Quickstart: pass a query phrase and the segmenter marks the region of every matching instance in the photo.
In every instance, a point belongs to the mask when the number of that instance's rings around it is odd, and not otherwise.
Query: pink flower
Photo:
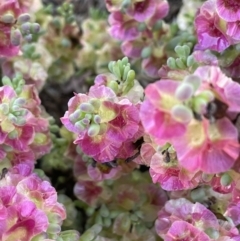
[[[197,68],[197,69],[194,74],[195,75],[199,76],[202,80],[202,84],[200,88],[200,90],[208,89],[214,92],[216,97],[216,98],[223,102],[224,103],[228,106],[228,110],[226,111],[237,113],[240,111],[240,84],[227,77],[225,74],[223,74],[220,68],[216,66],[205,66]]]
[[[191,189],[195,187],[199,184],[200,178],[199,173],[198,175],[195,171],[193,172],[189,172],[178,164],[176,158],[176,153],[174,154],[169,154],[169,159],[171,160],[167,160],[165,155],[163,154],[156,153],[152,156],[150,166],[150,170],[149,170],[153,183],[159,183],[164,190],[171,191],[175,191],[187,189]]]
[[[28,165],[20,164],[9,170],[0,181],[0,240],[16,240],[20,239],[25,240],[30,240],[38,235],[43,235],[47,234],[47,229],[52,225],[58,226],[61,225],[62,220],[66,218],[65,210],[61,204],[57,202],[57,195],[55,189],[47,182],[42,180],[35,174],[31,174],[32,169]],[[54,217],[52,214],[54,211]]]
[[[194,121],[190,123],[184,136],[181,137],[181,141],[177,140],[174,141],[173,145],[177,153],[178,159],[181,165],[185,168],[190,171],[195,171],[200,170],[207,173],[216,173],[223,172],[228,170],[232,167],[239,155],[239,150],[238,135],[237,130],[231,122],[226,118],[222,118],[211,124],[205,119],[201,122]]]
[[[180,198],[175,200],[169,200],[158,214],[158,217],[155,223],[155,228],[158,235],[166,240],[192,240],[191,238],[197,237],[196,241],[197,240],[211,240],[206,233],[209,229],[218,231],[219,227],[218,221],[214,214],[204,206],[202,204],[198,203],[193,204],[184,198]]]
[[[214,50],[220,52],[224,50],[229,47],[231,43],[221,30],[219,27],[219,18],[216,13],[216,7],[215,0],[207,0],[201,7],[195,19],[195,26],[197,34],[198,40],[198,44],[196,45],[196,49],[202,50],[211,49],[209,50]]]
[[[128,16],[123,14],[119,11],[120,12],[114,12],[110,14],[109,18],[109,22],[110,26],[111,26],[109,30],[110,34],[112,37],[117,39],[126,41],[133,40],[139,37],[141,33],[138,29],[138,22],[137,22]]]
[[[69,101],[69,109],[61,119],[66,128],[71,131],[78,134],[78,136],[74,143],[79,145],[84,153],[89,156],[100,162],[108,162],[113,160],[117,157],[121,150],[122,144],[125,142],[134,140],[135,136],[139,130],[139,124],[140,120],[137,106],[133,105],[129,100],[125,99],[118,100],[114,92],[109,88],[103,85],[99,86],[92,86],[88,96],[80,94],[76,96]]]
[[[134,18],[135,20],[139,22],[143,22],[152,17],[155,12],[157,5],[158,0],[146,0],[148,1],[143,0],[142,1],[138,1],[132,4],[127,10],[127,14]]]
[[[240,20],[240,5],[239,1],[231,0],[216,0],[216,8],[217,12],[221,18],[229,22],[234,22]]]
[[[144,128],[146,132],[155,138],[157,143],[161,145],[165,142],[176,136],[180,137],[185,133],[186,129],[186,124],[180,122],[174,119],[171,115],[171,110],[175,105],[181,103],[174,95],[175,92],[180,83],[175,81],[169,80],[162,80],[149,85],[145,88],[146,100],[142,104],[140,110],[140,117]]]

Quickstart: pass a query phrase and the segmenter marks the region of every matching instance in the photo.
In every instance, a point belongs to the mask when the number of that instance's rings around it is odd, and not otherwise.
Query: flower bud
[[[187,107],[183,105],[176,105],[171,109],[171,113],[173,117],[173,118],[182,123],[186,123],[190,122],[193,117],[192,111]]]
[[[26,13],[22,14],[18,17],[17,22],[18,24],[22,24],[28,22],[30,19],[30,15]]]
[[[93,109],[98,110],[99,109],[101,104],[100,100],[96,99],[92,99],[88,102],[95,108]]]
[[[32,34],[27,34],[29,35],[24,36],[24,39],[28,42],[30,42],[32,39]]]
[[[0,104],[0,111],[3,113],[1,114],[7,115],[9,112],[9,104],[5,103],[1,103],[3,104]]]
[[[213,92],[209,90],[205,90],[201,92],[198,96],[199,96],[203,98],[207,101],[209,102],[213,101],[215,97]]]
[[[82,112],[80,111],[82,110],[77,109],[76,111],[69,115],[69,118],[71,122],[76,122],[79,118]]]
[[[125,64],[125,67],[128,63],[129,65],[129,61],[128,57],[125,57],[121,60],[124,67]]]
[[[114,62],[112,66],[113,72],[114,75],[120,80],[122,76],[121,77],[121,72],[119,66],[117,62]]]
[[[107,209],[106,205],[103,204],[100,209],[99,211],[101,216],[105,218],[109,216],[110,214],[109,210]]]
[[[176,60],[176,64],[179,69],[186,69],[186,66],[182,58],[177,58]]]
[[[135,71],[134,70],[130,70],[127,75],[126,83],[127,82],[133,82],[135,78]]]
[[[88,135],[92,137],[98,135],[98,134],[100,130],[100,125],[96,124],[91,124],[88,130]]]
[[[173,57],[169,57],[167,61],[167,66],[171,69],[177,69],[176,62],[174,58]]]
[[[86,127],[82,122],[83,121],[79,121],[75,123],[75,127],[76,127],[80,130],[78,131],[83,131],[87,128]]]
[[[153,26],[153,31],[157,31],[161,30],[163,25],[163,21],[162,20],[158,20]]]
[[[201,84],[201,80],[198,76],[194,75],[189,75],[185,77],[183,81],[184,83],[188,83],[192,85],[194,89],[194,92],[199,88]]]
[[[187,57],[187,67],[190,67],[194,65],[195,61],[193,55],[191,55]]]
[[[85,125],[89,125],[90,124],[90,120],[86,118],[82,119],[84,120],[81,120],[84,126]]]
[[[175,94],[176,98],[180,100],[180,101],[184,101],[190,99],[192,97],[194,90],[192,85],[187,83],[182,83],[176,90]]]
[[[14,30],[12,30],[11,33],[10,41],[11,39],[11,44],[15,46],[19,46],[20,45],[21,37],[22,36],[20,30],[18,29]]]
[[[127,75],[130,70],[131,69],[130,64],[127,64],[124,68],[122,80],[123,78],[123,81],[125,81],[127,77]]]
[[[61,226],[55,223],[50,223],[47,230],[47,233],[53,234],[58,233],[61,231]]]
[[[14,19],[15,20],[13,15],[9,13],[7,14],[6,14],[0,17],[0,21],[7,24],[11,24],[14,23]]]
[[[94,107],[89,103],[82,103],[80,106],[80,110],[86,112],[86,113],[90,113],[94,112]]]
[[[11,79],[9,77],[5,76],[2,78],[2,84],[4,85],[8,85],[12,87],[13,86],[12,83]]]
[[[193,104],[193,108],[196,113],[203,114],[206,112],[206,108],[208,103],[205,99],[200,97],[196,97],[195,99],[194,97]]]
[[[227,186],[231,184],[232,180],[231,176],[227,173],[224,173],[221,177],[220,182],[222,186]]]
[[[23,24],[22,24],[20,28],[22,33],[23,33],[23,35],[29,34],[31,29],[31,23],[27,22]]]
[[[141,57],[144,59],[149,58],[151,56],[152,52],[152,48],[150,46],[146,46],[148,47],[143,48],[141,52]]]
[[[99,115],[95,115],[94,117],[94,121],[96,124],[100,124],[101,122],[101,117]]]
[[[8,135],[8,138],[11,139],[16,139],[18,137],[18,133],[17,130],[15,130],[11,131]]]
[[[31,25],[31,33],[36,34],[40,31],[40,25],[38,23],[34,23],[32,24]]]

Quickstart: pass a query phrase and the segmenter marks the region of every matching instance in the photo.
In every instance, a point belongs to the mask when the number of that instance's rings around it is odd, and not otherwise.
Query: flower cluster
[[[49,130],[49,123],[47,119],[42,116],[42,112],[40,106],[40,100],[37,92],[33,85],[25,85],[23,79],[18,75],[11,81],[7,76],[2,79],[4,86],[0,87],[0,117],[1,119],[0,124],[1,140],[0,149],[1,157],[0,159],[1,167],[8,167],[18,163],[27,162],[33,166],[35,160],[49,152],[51,148],[51,142]]]
[[[25,164],[19,164],[8,170],[7,169],[3,169],[0,182],[0,188],[1,196],[0,194],[1,212],[0,216],[1,228],[0,237],[2,241],[13,240],[24,240],[28,241],[33,240],[44,240],[44,237],[55,238],[61,230],[61,224],[66,215],[64,208],[61,204],[57,202],[57,195],[55,190],[48,181],[43,181],[36,175],[31,173],[33,168]]]
[[[97,82],[95,85],[90,88],[88,95],[84,94],[77,94],[68,102],[69,109],[61,119],[62,122],[68,130],[77,134],[77,137],[74,143],[79,145],[82,151],[87,155],[91,157],[98,162],[110,162],[117,158],[121,158],[126,159],[134,155],[136,151],[134,144],[141,136],[142,134],[139,115],[139,105],[133,103],[127,98],[123,96],[119,98],[116,94],[119,90],[122,91],[123,95],[129,93],[130,91],[135,85],[134,79],[136,74],[131,70],[127,59],[122,59],[124,60],[112,64],[115,66],[113,71],[118,79],[121,79],[122,81],[117,80],[110,77],[109,81],[104,76],[100,76],[106,80],[104,85]]]
[[[17,55],[19,51],[19,47],[22,37],[27,41],[29,41],[32,39],[32,35],[38,33],[40,29],[40,25],[36,23],[29,23],[30,18],[29,14],[25,13],[26,8],[17,0],[3,0],[0,4],[0,34],[1,38],[0,43],[0,56],[13,56]]]
[[[195,25],[198,38],[198,45],[195,47],[198,49],[204,50],[208,49],[216,51],[221,52],[228,48],[229,46],[237,44],[240,42],[240,31],[239,27],[240,15],[240,4],[238,1],[230,0],[207,0],[201,7],[195,19]]]
[[[167,25],[161,20],[167,15],[169,8],[168,2],[165,0],[137,1],[133,0],[119,1],[106,0],[107,8],[111,13],[109,17],[110,28],[109,31],[111,36],[122,41],[121,47],[124,54],[129,57],[134,58],[143,58],[142,67],[149,76],[156,77],[158,76],[158,70],[166,60],[166,54],[164,50],[166,44],[163,39],[167,39],[170,33]]]

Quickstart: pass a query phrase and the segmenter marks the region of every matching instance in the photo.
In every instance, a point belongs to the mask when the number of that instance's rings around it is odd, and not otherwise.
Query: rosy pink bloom
[[[127,10],[127,14],[134,18],[135,20],[139,22],[143,22],[152,17],[155,12],[158,2],[158,0],[144,0],[140,1],[137,1],[131,5],[130,6]]]
[[[219,18],[216,13],[216,7],[215,0],[208,0],[202,5],[195,19],[195,26],[197,34],[198,40],[198,44],[196,45],[196,49],[202,50],[211,49],[209,50],[214,50],[220,52],[224,50],[229,47],[231,43],[220,29],[218,25]]]
[[[132,104],[129,100],[125,99],[118,100],[114,92],[110,88],[103,86],[92,86],[88,96],[80,94],[72,98],[69,102],[69,109],[61,119],[66,128],[71,131],[78,134],[78,136],[74,143],[79,145],[84,153],[89,156],[100,162],[108,162],[114,160],[118,155],[121,150],[122,144],[125,142],[134,140],[135,136],[138,132],[140,127],[139,125],[140,120],[138,107]],[[82,115],[81,108],[91,108],[87,110],[89,118],[87,119],[85,111]],[[91,134],[91,127],[94,132],[95,133]],[[93,103],[94,107],[88,103]]]
[[[219,227],[218,221],[214,214],[204,206],[202,204],[198,203],[193,204],[184,198],[180,198],[175,200],[169,200],[158,214],[158,217],[155,223],[155,228],[158,235],[163,238],[167,240],[194,240],[190,238],[197,237],[199,241],[202,240],[209,240],[205,232],[210,229],[218,231]]]
[[[217,99],[224,103],[228,106],[228,110],[226,111],[237,113],[240,111],[240,84],[227,77],[221,70],[219,67],[215,66],[203,66],[203,67],[196,68],[198,69],[194,72],[194,75],[196,75],[200,77],[202,81],[202,84],[200,88],[202,90],[207,89],[212,90],[215,95]]]
[[[18,46],[14,46],[12,42],[11,41],[11,34],[13,23],[8,23],[0,22],[0,56],[5,56],[9,57],[17,55],[19,48]],[[21,11],[19,3],[17,0],[2,0],[0,3],[0,16],[2,16],[8,13],[10,13],[12,14],[14,19],[18,19],[16,18],[22,13],[22,9]]]
[[[112,37],[117,39],[126,41],[133,40],[139,37],[141,33],[138,29],[138,22],[137,22],[129,17],[129,16],[123,14],[119,11],[120,12],[114,12],[110,14],[109,18],[109,22],[110,26],[111,26],[109,30],[110,34]]]
[[[85,202],[91,206],[95,206],[97,203],[101,194],[103,189],[94,182],[90,181],[78,181],[74,187],[74,193],[78,199],[79,199]]]
[[[35,174],[31,174],[32,170],[28,165],[20,164],[9,170],[4,175],[0,181],[0,239],[4,241],[11,240],[30,240],[38,235],[46,235],[48,227],[52,225],[58,226],[61,225],[62,220],[66,218],[65,210],[61,204],[57,202],[57,197],[56,190],[47,182],[42,180]]]
[[[155,153],[152,157],[151,159],[150,168],[149,172],[153,181],[153,183],[159,183],[164,190],[171,191],[176,191],[193,188],[197,186],[199,183],[200,179],[200,175],[195,172],[189,172],[178,164],[175,155],[175,161],[174,159],[168,160],[164,157],[164,155],[157,153]],[[173,154],[168,154],[171,155]]]
[[[181,137],[181,141],[177,140],[173,140],[173,145],[177,153],[178,159],[181,165],[185,168],[190,171],[195,171],[200,170],[207,173],[216,173],[223,172],[228,170],[232,167],[239,155],[239,151],[238,134],[237,130],[231,122],[226,118],[221,118],[211,125],[205,118],[200,122],[194,121],[190,123],[184,136]]]
[[[221,18],[227,21],[228,22],[234,22],[240,20],[240,3],[239,1],[231,0],[216,0],[216,8],[217,12]]]
[[[157,143],[161,145],[165,142],[177,136],[180,137],[185,133],[186,129],[186,123],[181,123],[174,119],[171,115],[171,108],[181,102],[175,98],[174,95],[175,92],[180,83],[176,81],[168,80],[162,80],[149,85],[148,85],[145,91],[146,96],[146,100],[142,103],[140,111],[140,117],[144,128],[146,132],[155,138]]]

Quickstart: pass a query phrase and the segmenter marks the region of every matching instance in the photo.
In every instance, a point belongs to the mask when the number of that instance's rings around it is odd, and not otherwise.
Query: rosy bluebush
[[[33,85],[24,85],[24,81],[20,76],[13,78],[13,82],[7,77],[2,78],[5,85],[0,88],[0,119],[1,117],[0,126],[1,140],[0,142],[1,164],[6,167],[23,162],[27,162],[32,165],[34,165],[34,161],[38,158],[49,152],[51,148],[51,143],[48,120],[42,116],[40,104],[41,103],[36,90]]]
[[[64,206],[57,202],[57,195],[56,191],[49,182],[41,180],[37,175],[32,173],[32,168],[28,165],[24,164],[20,164],[10,169],[1,176],[0,185],[1,198],[0,196],[1,210],[0,219],[1,224],[0,235],[1,240],[6,241],[19,239],[29,241],[33,238],[39,235],[46,234],[50,237],[54,238],[61,230],[61,223],[66,217]]]

